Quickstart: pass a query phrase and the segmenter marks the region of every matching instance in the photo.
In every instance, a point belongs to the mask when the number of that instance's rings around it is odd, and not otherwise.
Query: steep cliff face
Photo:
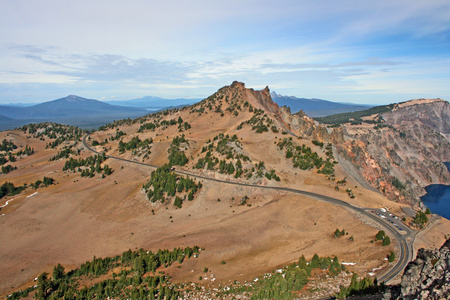
[[[409,125],[412,123],[420,123],[437,132],[441,133],[450,142],[450,106],[448,102],[440,99],[419,99],[401,103],[399,104],[397,109],[395,109],[390,113],[383,115],[384,120],[389,124],[393,126],[402,126]]]
[[[450,106],[448,102],[438,99],[434,100],[426,99],[410,101],[396,105],[392,111],[375,116],[365,118],[361,123],[356,125],[346,124],[342,126],[346,142],[335,144],[342,159],[350,161],[356,167],[367,182],[392,200],[414,204],[425,192],[424,187],[433,184],[450,184],[450,175],[443,162],[450,161],[450,144],[448,138],[450,131]]]

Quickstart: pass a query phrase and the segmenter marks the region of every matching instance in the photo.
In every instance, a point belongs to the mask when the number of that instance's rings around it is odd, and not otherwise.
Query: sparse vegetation
[[[252,109],[253,114],[254,114],[252,118],[250,120],[240,123],[237,128],[239,130],[243,128],[243,126],[248,125],[252,126],[252,130],[253,130],[257,133],[269,132],[269,128],[275,133],[280,132],[275,124],[275,123],[270,117],[265,114],[264,110],[260,109]]]
[[[336,229],[336,231],[334,233],[334,237],[337,238],[338,238],[345,235],[346,233],[345,229],[339,230],[340,229]]]
[[[399,190],[405,190],[405,185],[401,183],[399,179],[395,177],[392,177],[391,182],[393,186]]]
[[[153,139],[146,139],[142,141],[138,136],[134,136],[131,140],[127,142],[119,141],[119,153],[121,154],[125,152],[130,150],[134,150],[140,148],[149,150],[150,149],[150,145],[153,143]]]
[[[335,276],[345,269],[345,266],[340,264],[337,257],[332,258],[328,257],[320,258],[316,253],[309,263],[304,256],[300,257],[298,261],[289,265],[282,269],[278,270],[259,278],[259,280],[251,287],[247,288],[251,295],[251,299],[296,299],[296,292],[300,292],[308,282],[313,270],[316,269],[326,270],[329,275]]]
[[[59,151],[58,152],[56,155],[51,158],[50,157],[50,161],[55,161],[62,158],[69,158],[71,154],[76,154],[80,153],[77,151],[76,153],[72,148],[72,146],[68,146],[70,147],[65,147],[63,150]]]

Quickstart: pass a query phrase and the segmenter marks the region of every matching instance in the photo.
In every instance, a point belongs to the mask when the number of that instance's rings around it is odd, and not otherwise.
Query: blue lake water
[[[450,220],[450,185],[442,185],[438,184],[436,185],[431,185],[426,187],[425,189],[427,193],[421,199],[424,203],[430,210],[433,214],[438,214]],[[446,162],[446,166],[450,171],[450,162]]]

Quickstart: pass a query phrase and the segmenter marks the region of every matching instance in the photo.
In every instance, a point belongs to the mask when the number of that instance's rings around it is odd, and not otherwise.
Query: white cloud
[[[443,82],[450,77],[449,53],[444,50],[450,48],[450,2],[441,0],[427,2],[403,0],[383,0],[371,2],[351,0],[337,1],[300,1],[294,0],[264,1],[150,1],[138,0],[125,2],[116,0],[84,1],[60,1],[50,0],[32,1],[18,0],[14,1],[0,0],[0,81],[7,90],[0,102],[20,91],[10,85],[31,87],[31,90],[44,92],[44,87],[60,91],[73,90],[102,96],[130,94],[130,98],[151,93],[170,97],[207,95],[218,87],[236,80],[245,81],[248,86],[259,87],[269,86],[300,97],[327,97],[331,100],[348,96],[348,101],[355,100],[367,93],[373,98],[385,98],[388,93],[410,95],[412,90],[419,96],[420,91],[427,92],[431,86],[444,97],[450,97],[448,89]],[[409,89],[407,83],[414,81],[414,88]],[[42,83],[42,89],[37,88],[36,83]]]

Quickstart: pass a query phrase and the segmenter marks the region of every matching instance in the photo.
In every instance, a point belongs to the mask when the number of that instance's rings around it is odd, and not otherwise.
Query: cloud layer
[[[166,97],[204,97],[235,80],[244,81],[249,87],[262,88],[267,85],[281,94],[365,103],[385,103],[419,97],[433,97],[450,98],[450,52],[450,4],[446,1],[420,2],[384,0],[372,3],[357,1],[222,1],[129,1],[50,1],[0,0],[2,7],[0,16],[0,102],[44,101],[72,94],[93,98],[124,99],[150,95]]]

